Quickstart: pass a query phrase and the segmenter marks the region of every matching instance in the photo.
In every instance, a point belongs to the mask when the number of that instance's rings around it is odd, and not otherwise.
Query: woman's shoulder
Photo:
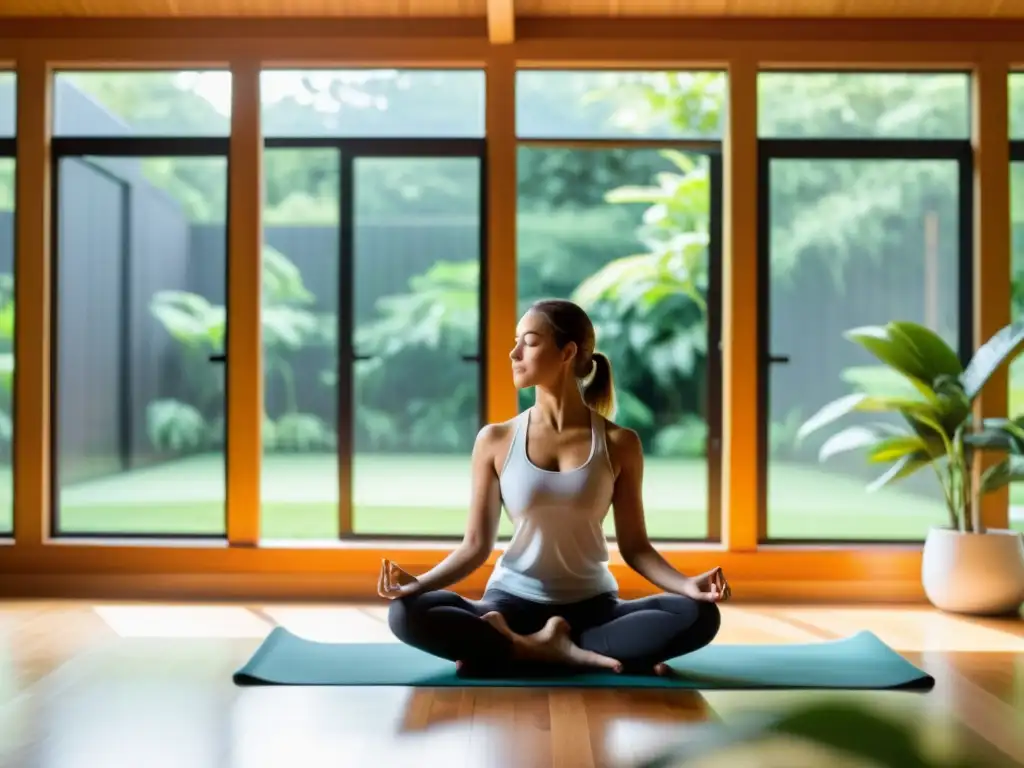
[[[479,430],[476,440],[477,448],[488,452],[506,450],[514,432],[518,417],[514,417],[506,421],[490,423],[484,426]]]
[[[476,437],[477,440],[487,441],[501,439],[510,435],[515,431],[515,425],[519,420],[519,416],[514,416],[506,421],[498,421],[483,425]]]
[[[620,425],[605,417],[601,416],[604,426],[607,444],[613,459],[613,463],[618,464],[623,460],[642,458],[643,450],[642,443],[638,434],[635,430]]]

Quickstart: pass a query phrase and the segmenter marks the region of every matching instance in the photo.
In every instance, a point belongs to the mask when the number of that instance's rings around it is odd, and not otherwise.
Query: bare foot
[[[675,670],[666,663],[659,663],[654,666],[654,673],[659,676],[666,677],[673,677],[677,674]]]
[[[508,625],[503,615],[499,612],[490,612],[483,615],[481,618],[490,624],[501,633],[510,639],[515,640],[522,637],[513,632]]]
[[[541,630],[530,635],[520,635],[511,630],[502,614],[498,612],[491,612],[480,617],[513,641],[514,653],[518,659],[573,666],[590,666],[609,669],[620,673],[622,667],[621,663],[614,659],[579,647],[570,639],[570,626],[563,617],[552,617]]]
[[[517,643],[516,650],[520,658],[539,661],[547,663],[573,666],[605,668],[619,673],[622,668],[621,663],[615,659],[579,647],[570,639],[570,628],[568,623],[563,617],[552,617],[539,632],[523,637],[521,642]]]

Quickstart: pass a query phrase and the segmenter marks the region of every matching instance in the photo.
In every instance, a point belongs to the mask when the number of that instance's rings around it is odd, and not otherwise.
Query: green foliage
[[[864,451],[870,463],[889,466],[869,487],[872,491],[909,476],[926,467],[932,467],[942,487],[952,528],[981,531],[979,495],[1024,478],[1024,420],[988,419],[978,422],[972,415],[972,406],[993,374],[1014,359],[1024,347],[1024,323],[1006,326],[980,347],[965,368],[955,353],[939,335],[919,324],[895,321],[882,326],[861,327],[847,332],[846,338],[860,345],[882,363],[882,369],[858,368],[847,372],[846,379],[859,390],[826,404],[800,427],[800,440],[852,414],[897,415],[904,426],[883,423],[851,426],[832,435],[819,450],[821,461],[849,451]],[[1009,454],[974,483],[971,467],[982,450]]]
[[[161,291],[154,296],[150,305],[151,313],[180,347],[188,385],[187,402],[164,399],[153,401],[147,407],[147,426],[151,442],[159,449],[175,453],[203,450],[222,441],[223,426],[224,376],[210,362],[210,355],[223,353],[226,345],[226,309],[196,294],[180,291]],[[262,286],[264,305],[261,316],[266,371],[282,380],[286,403],[284,412],[275,423],[268,418],[264,424],[264,445],[269,449],[297,451],[329,447],[335,444],[333,429],[318,416],[300,411],[296,394],[292,360],[295,353],[325,340],[325,331],[334,327],[333,317],[326,319],[307,309],[316,300],[304,283],[297,267],[281,252],[265,244],[262,253]]]
[[[709,182],[707,165],[685,154],[624,147],[598,150],[522,147],[518,151],[517,287],[521,306],[541,296],[576,297],[596,318],[601,346],[615,360],[621,420],[639,431],[648,450],[665,455],[700,455],[706,400],[706,309]],[[408,446],[403,434],[418,445],[458,445],[451,426],[475,410],[475,369],[456,356],[476,352],[478,269],[445,258],[398,295],[382,298],[370,323],[359,322],[356,347],[382,357],[356,367],[359,434],[372,445]],[[939,221],[941,242],[955,241],[956,170],[948,163],[786,161],[783,171],[771,174],[771,279],[783,281],[809,262],[828,265],[840,298],[848,265],[855,259],[884,259],[907,248],[898,239],[902,222],[932,216]],[[412,228],[422,217],[474,223],[479,204],[478,167],[473,160],[444,158],[361,160],[356,164],[356,200],[340,201],[338,154],[331,150],[270,149],[265,156],[265,223],[269,226],[339,226],[339,204],[354,204],[358,222],[399,222]],[[761,135],[796,137],[955,137],[968,135],[966,80],[959,75],[773,74],[760,79]],[[718,137],[724,124],[727,80],[722,72],[583,72],[523,78],[517,88],[522,119],[553,135]],[[262,120],[269,136],[390,135],[413,123],[427,136],[467,135],[480,95],[462,73],[373,71],[292,75],[289,87],[268,95]],[[152,135],[227,135],[226,92],[215,99],[182,74],[75,73],[75,83],[137,132]],[[287,416],[313,410],[295,401],[296,361],[312,347],[330,343],[335,323],[311,311],[311,296],[275,293],[296,282],[264,260],[264,329],[268,352],[265,375],[283,384]],[[220,378],[204,360],[208,352],[223,350],[223,309],[192,296],[164,295],[154,302],[154,313],[196,361],[189,401],[210,421],[218,418],[204,403],[221,397]],[[223,221],[226,204],[225,166],[221,160],[144,160],[145,177],[177,200],[192,221]],[[770,430],[773,450],[792,445],[793,413]],[[307,446],[316,432],[304,421],[291,444]],[[0,207],[8,168],[0,162]],[[331,382],[334,370],[324,370],[320,379]]]
[[[752,716],[737,715],[729,724],[705,726],[685,742],[640,764],[640,768],[675,768],[695,763],[704,764],[743,765],[754,764],[768,768],[788,768],[795,765],[818,765],[830,760],[846,765],[868,768],[963,768],[983,764],[982,756],[975,754],[957,755],[951,758],[933,756],[915,735],[913,720],[884,716],[862,705],[822,701],[791,707],[779,714]],[[787,746],[784,750],[770,750],[768,745],[782,742]]]
[[[707,164],[675,150],[668,150],[660,153],[678,169],[678,173],[662,172],[656,175],[656,185],[647,187],[625,186],[611,190],[605,197],[611,203],[642,203],[648,205],[637,237],[648,252],[615,259],[581,283],[575,292],[575,299],[585,305],[592,305],[602,301],[621,304],[623,310],[649,311],[668,297],[679,295],[689,298],[705,317],[708,265],[710,187]]]
[[[15,181],[15,165],[13,159],[5,158],[0,158],[0,212],[9,212],[13,213],[14,209]]]
[[[147,433],[153,445],[170,452],[177,453],[197,451],[206,447],[211,438],[209,427],[202,413],[194,406],[174,400],[158,400],[150,403],[147,408]]]
[[[11,413],[13,402],[13,381],[15,365],[14,343],[15,317],[14,280],[12,274],[0,274],[0,445],[9,450],[13,436],[13,423]]]
[[[366,450],[469,451],[479,419],[477,367],[462,358],[477,354],[479,327],[479,265],[476,261],[454,262],[438,261],[423,274],[411,277],[407,292],[378,299],[374,319],[356,328],[356,348],[373,357],[357,366],[356,440]]]

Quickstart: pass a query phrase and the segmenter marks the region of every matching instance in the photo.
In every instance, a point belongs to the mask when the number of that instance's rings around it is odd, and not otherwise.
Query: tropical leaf
[[[262,281],[264,301],[270,304],[285,303],[311,304],[314,300],[314,296],[305,286],[299,268],[281,252],[265,243],[262,250]]]
[[[858,344],[884,364],[906,376],[930,384],[925,363],[919,356],[916,349],[903,337],[892,337],[888,326],[864,326],[849,330],[844,334],[845,338]]]
[[[814,432],[853,412],[901,413],[905,415],[916,413],[930,414],[933,410],[928,402],[898,397],[880,397],[859,393],[854,393],[837,399],[824,406],[815,414],[802,424],[797,434],[797,440],[801,441]]]
[[[1003,418],[992,418],[984,419],[980,430],[966,433],[963,438],[965,444],[980,450],[1003,451],[1024,456],[1024,416],[1016,421]]]
[[[868,460],[872,463],[884,463],[896,461],[908,455],[917,455],[923,457],[931,458],[929,447],[924,438],[918,435],[906,435],[889,437],[878,441],[868,453]]]
[[[841,373],[842,380],[857,390],[869,395],[887,397],[912,397],[917,393],[925,394],[919,387],[920,383],[907,377],[898,371],[883,365],[868,365],[845,368]],[[928,395],[932,394],[930,388],[925,388]]]
[[[860,426],[851,426],[827,439],[820,449],[819,454],[819,461],[825,461],[837,455],[864,448],[873,447],[880,441],[881,437],[877,431],[868,427]]]
[[[960,378],[967,396],[972,400],[977,396],[996,370],[1016,357],[1024,346],[1024,323],[1017,323],[1006,326],[995,334],[977,350]]]
[[[932,330],[917,323],[902,321],[895,321],[887,324],[893,338],[901,338],[917,350],[917,356],[925,361],[932,375],[927,381],[933,381],[940,376],[959,376],[964,370],[958,355],[948,343]]]
[[[980,490],[985,493],[997,490],[1011,483],[1024,481],[1024,456],[1018,455],[1011,455],[986,470],[982,475],[980,483]]]
[[[926,455],[914,454],[908,454],[896,461],[884,474],[868,485],[867,489],[870,493],[876,491],[892,483],[910,476],[931,463],[931,458]]]
[[[932,385],[937,378],[944,375],[957,376],[963,371],[955,354],[939,336],[923,326],[904,322],[895,322],[882,326],[866,326],[852,329],[846,332],[845,337],[861,346],[883,363],[909,378],[925,385]]]
[[[153,315],[175,339],[187,346],[216,348],[223,340],[226,319],[224,307],[213,305],[200,295],[181,291],[162,291],[155,295],[149,308]]]

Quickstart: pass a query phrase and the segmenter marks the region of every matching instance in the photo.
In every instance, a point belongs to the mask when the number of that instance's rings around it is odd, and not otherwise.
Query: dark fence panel
[[[58,330],[59,336],[57,368],[57,442],[60,480],[63,484],[118,471],[124,466],[120,429],[125,390],[121,375],[122,284],[125,253],[123,207],[127,190],[123,183],[78,160],[62,161],[59,192],[58,271]]]
[[[159,457],[147,430],[147,406],[156,399],[180,397],[188,389],[183,374],[183,351],[179,343],[170,336],[151,311],[152,298],[160,291],[188,291],[190,227],[177,204],[164,193],[145,183],[131,186],[130,259],[128,278],[130,282],[130,300],[127,314],[130,396],[121,406],[128,411],[130,444],[126,452],[130,467],[150,464]]]

